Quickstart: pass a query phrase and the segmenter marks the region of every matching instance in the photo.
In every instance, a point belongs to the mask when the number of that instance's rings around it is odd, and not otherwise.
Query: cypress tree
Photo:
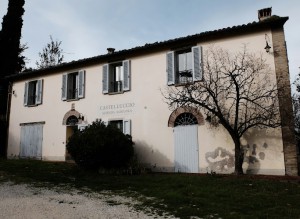
[[[8,83],[5,79],[6,76],[13,74],[20,70],[20,65],[23,62],[20,62],[19,55],[23,48],[20,46],[21,30],[23,25],[23,21],[22,17],[24,13],[24,8],[25,0],[9,0],[8,5],[7,14],[3,17],[2,28],[0,32],[0,156],[5,156],[6,154],[7,131],[7,127],[8,121],[6,121],[7,117],[8,97]]]
[[[20,44],[21,32],[23,24],[23,20],[22,17],[24,13],[24,8],[25,0],[9,0],[7,14],[3,17],[2,28],[0,35],[0,76],[3,77],[12,74],[16,73],[18,69],[18,56],[20,52]]]

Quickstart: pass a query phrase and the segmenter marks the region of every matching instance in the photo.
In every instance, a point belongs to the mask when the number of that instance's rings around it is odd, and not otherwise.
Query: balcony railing
[[[183,71],[179,71],[178,73],[177,84],[185,84],[193,82],[192,74],[192,70],[187,70]]]
[[[122,81],[113,81],[112,83],[111,81],[110,88],[111,92],[122,92],[123,88],[122,90]]]

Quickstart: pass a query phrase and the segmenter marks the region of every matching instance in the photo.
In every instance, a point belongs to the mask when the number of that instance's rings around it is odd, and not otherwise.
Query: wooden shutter
[[[169,85],[173,85],[175,82],[175,67],[174,56],[174,52],[172,51],[173,52],[168,52],[167,55],[167,84]]]
[[[24,106],[27,106],[28,102],[28,92],[29,82],[25,82],[24,98]]]
[[[129,134],[127,135],[131,135],[131,120],[123,120],[123,132],[125,135]]]
[[[37,80],[36,89],[36,98],[35,102],[38,106],[38,104],[42,104],[42,100],[43,84],[43,80],[41,79],[42,80]]]
[[[62,77],[62,100],[66,100],[67,98],[67,79],[68,75],[67,74],[63,74]]]
[[[78,98],[84,98],[85,90],[85,72],[84,70],[80,70],[78,74]]]
[[[109,85],[109,66],[110,65],[106,64],[104,66],[103,64],[102,79],[102,91],[104,94],[108,93]]]
[[[128,60],[124,60],[123,63],[123,70],[124,74],[123,89],[125,91],[129,91],[130,89],[131,82],[130,78],[131,80],[130,69],[130,61]]]
[[[193,66],[193,81],[198,81],[202,80],[203,75],[202,68],[202,62],[201,64],[202,56],[202,47],[198,46],[194,47],[192,47]]]

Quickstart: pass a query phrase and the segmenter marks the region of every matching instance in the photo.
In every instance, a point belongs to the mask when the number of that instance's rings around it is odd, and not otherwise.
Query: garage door
[[[20,153],[20,157],[23,158],[28,158],[41,159],[42,157],[42,150],[43,130],[43,123],[31,123],[29,124],[22,124],[21,127],[21,132]]]

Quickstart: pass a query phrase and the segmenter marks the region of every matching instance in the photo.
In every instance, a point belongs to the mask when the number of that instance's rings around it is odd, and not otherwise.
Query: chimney
[[[108,54],[113,54],[115,50],[115,48],[107,48]]]
[[[270,7],[271,8],[266,8],[258,10],[258,17],[259,21],[262,21],[271,17],[272,13],[272,8]]]

